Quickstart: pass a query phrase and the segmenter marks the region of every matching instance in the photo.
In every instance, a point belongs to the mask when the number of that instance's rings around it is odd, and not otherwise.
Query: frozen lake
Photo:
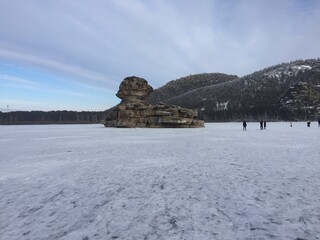
[[[242,123],[212,123],[201,129],[122,129],[106,128],[101,125],[64,125],[0,126],[0,240],[29,239],[35,240],[46,239],[83,240],[100,239],[298,239],[320,239],[320,129],[314,121],[308,129],[305,123],[293,123],[293,127],[289,128],[289,123],[268,123],[267,130],[259,130],[259,123],[248,123],[247,131],[242,131]]]

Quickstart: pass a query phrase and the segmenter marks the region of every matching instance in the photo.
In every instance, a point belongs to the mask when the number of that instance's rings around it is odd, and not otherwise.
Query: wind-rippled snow
[[[288,123],[268,123],[267,130],[259,130],[259,123],[248,123],[247,131],[242,131],[242,123],[211,123],[200,129],[123,129],[105,128],[101,125],[53,125],[31,126],[0,126],[0,240],[29,239],[35,240],[42,239],[84,240],[99,239],[263,239],[320,239],[320,153],[319,142],[320,130],[314,122],[309,129],[305,123],[294,123],[291,129]]]

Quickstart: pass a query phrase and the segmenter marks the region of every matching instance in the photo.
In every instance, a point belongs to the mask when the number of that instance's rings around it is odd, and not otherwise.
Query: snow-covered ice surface
[[[123,129],[105,128],[101,125],[53,125],[31,126],[0,126],[0,240],[30,239],[34,240],[43,239],[85,240],[98,239],[288,239],[320,239],[320,147],[319,142],[320,130],[314,122],[309,129],[305,123],[293,123],[293,127],[289,128],[289,123],[268,123],[267,130],[259,131],[259,123],[248,123],[247,132],[242,131],[242,123],[212,123],[201,129]]]

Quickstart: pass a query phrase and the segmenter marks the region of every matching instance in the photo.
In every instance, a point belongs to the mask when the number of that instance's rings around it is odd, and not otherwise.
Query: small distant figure
[[[307,121],[307,127],[310,127],[311,123],[310,121]]]
[[[243,131],[246,131],[247,124],[245,120],[243,122]]]
[[[320,127],[320,118],[318,118],[318,127]]]
[[[260,124],[260,129],[263,130],[263,121],[261,119]]]
[[[264,130],[266,130],[266,124],[267,124],[265,120],[263,124],[264,124]]]
[[[290,122],[290,127],[292,127],[292,122]]]

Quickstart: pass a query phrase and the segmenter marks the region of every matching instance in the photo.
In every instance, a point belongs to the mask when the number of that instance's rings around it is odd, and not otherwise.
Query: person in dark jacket
[[[264,121],[264,130],[266,130],[266,121]]]
[[[261,119],[260,124],[260,129],[263,130],[263,121]]]
[[[309,120],[307,123],[307,127],[310,127],[311,123]]]
[[[246,131],[247,124],[245,120],[243,122],[243,131]]]

